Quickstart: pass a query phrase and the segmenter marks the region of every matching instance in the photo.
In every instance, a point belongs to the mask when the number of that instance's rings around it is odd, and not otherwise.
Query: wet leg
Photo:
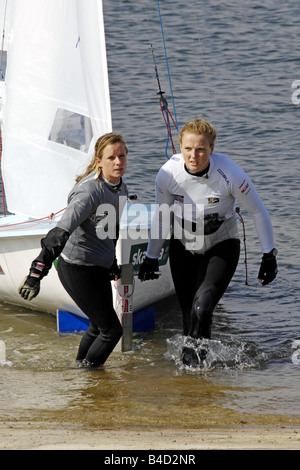
[[[204,257],[204,261],[199,268],[198,279],[198,288],[194,297],[191,313],[191,317],[189,335],[195,338],[211,338],[211,328],[213,313],[214,309],[226,290],[236,269],[239,258],[240,248],[240,241],[235,239],[230,239],[220,243],[207,252]]]
[[[108,271],[104,268],[96,266],[75,266],[70,264],[59,258],[58,267],[58,271],[61,282],[71,297],[78,306],[90,320],[90,327],[84,335],[80,344],[77,356],[77,360],[84,360],[93,365],[103,365],[113,350],[122,335],[123,330],[116,313],[113,307],[111,285]]]

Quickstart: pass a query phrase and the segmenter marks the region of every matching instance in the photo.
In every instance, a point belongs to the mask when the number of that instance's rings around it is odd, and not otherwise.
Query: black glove
[[[40,277],[35,277],[31,275],[28,275],[23,281],[21,285],[19,287],[19,293],[24,299],[29,301],[33,299],[33,298],[37,296],[40,290]]]
[[[271,252],[263,255],[261,264],[260,269],[258,275],[258,279],[263,282],[261,282],[262,285],[266,285],[270,283],[274,280],[276,276],[278,271],[277,267],[276,256]]]
[[[40,288],[40,281],[48,271],[44,263],[34,261],[30,269],[29,274],[23,281],[18,290],[20,295],[26,300],[31,300],[39,294]]]
[[[157,273],[159,269],[158,264],[158,259],[152,259],[145,256],[145,258],[142,264],[141,264],[139,272],[138,277],[141,280],[147,280],[158,279],[159,275]]]
[[[46,237],[41,240],[42,250],[36,259],[32,262],[29,274],[23,281],[19,288],[19,294],[25,299],[30,301],[37,296],[40,290],[40,282],[43,277],[47,275],[52,265],[52,263],[61,253],[69,237],[69,233],[62,229],[56,227],[49,231]]]
[[[117,262],[116,258],[115,257],[113,264],[109,270],[110,281],[111,280],[115,280],[120,278],[121,276],[121,269]]]

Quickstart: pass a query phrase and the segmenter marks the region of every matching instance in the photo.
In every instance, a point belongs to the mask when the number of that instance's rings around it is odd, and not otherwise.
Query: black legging
[[[117,315],[113,307],[112,292],[108,269],[98,266],[91,266],[75,265],[64,261],[62,257],[58,258],[58,274],[62,284],[70,296],[78,306],[90,320],[90,324],[88,329],[84,334],[80,343],[77,356],[78,361],[86,360],[88,364],[95,366],[102,365],[107,359],[122,336],[123,330]]]
[[[225,291],[236,269],[238,263],[240,251],[240,241],[237,239],[229,239],[219,243],[203,254],[193,254],[185,249],[182,243],[178,240],[171,238],[170,243],[170,265],[176,293],[182,311],[183,319],[183,334],[196,338],[211,338],[211,326],[214,309]]]

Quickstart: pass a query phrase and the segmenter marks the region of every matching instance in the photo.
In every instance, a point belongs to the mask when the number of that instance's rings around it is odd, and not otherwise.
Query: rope
[[[162,115],[166,126],[167,132],[167,139],[165,149],[165,154],[168,159],[168,149],[169,143],[171,143],[172,149],[173,154],[177,153],[173,140],[172,129],[171,127],[172,123],[177,132],[178,128],[175,106],[172,88],[171,78],[169,68],[164,37],[162,22],[159,6],[159,1],[158,4],[158,8],[159,14],[165,54],[170,86],[173,102],[174,114],[175,118],[174,119],[169,109],[167,99],[163,96],[165,93],[161,87],[157,64],[156,61],[150,31],[146,6],[144,6],[146,14],[148,34],[149,38],[150,47],[152,55],[157,83],[158,87],[159,102]]]
[[[159,0],[157,0],[157,4],[159,17],[160,21],[162,37],[165,55],[166,62],[168,74],[169,81],[171,94],[172,98],[174,114],[175,118],[176,126],[177,129],[178,127],[176,113],[175,105],[172,87],[171,78],[169,67],[168,59],[165,42],[163,27],[162,20],[159,3]]]
[[[243,233],[244,250],[245,256],[244,260],[245,266],[246,276],[245,285],[249,286],[248,279],[248,275],[247,258],[247,254],[246,241],[246,237],[245,226],[243,218],[240,212],[240,208],[237,207],[236,210],[237,215],[241,223],[242,223]]]
[[[55,213],[52,213],[48,216],[36,219],[34,219],[22,222],[11,224],[1,225],[0,233],[1,231],[14,230],[22,230],[24,225],[29,224],[33,224],[32,227],[39,225],[44,221],[49,219],[51,224],[52,222],[54,217],[65,210],[65,208],[64,208]],[[7,227],[14,227],[16,228],[5,228]],[[15,227],[17,226],[21,226],[19,227]]]
[[[165,123],[168,132],[168,136],[165,149],[165,153],[168,158],[167,150],[168,148],[169,141],[171,142],[173,154],[177,153],[176,152],[176,149],[173,141],[172,134],[171,126],[170,122],[170,118],[174,125],[177,130],[177,126],[169,110],[167,102],[163,96],[161,94],[161,97],[159,101],[160,103],[161,110]]]
[[[193,0],[193,7],[196,26],[196,27],[198,38],[200,53],[201,60],[204,73],[206,87],[208,91],[209,102],[210,104],[210,109],[212,117],[212,122],[215,128],[215,123],[213,106],[213,102],[211,97],[211,93],[208,79],[206,69],[204,58],[202,43],[200,35],[199,25],[198,21],[197,12],[195,5],[195,1]]]
[[[56,216],[62,212],[66,209],[66,207],[54,213],[52,213],[48,216],[36,219],[32,219],[27,221],[20,222],[12,224],[1,225],[0,232],[2,231],[13,230],[22,230],[24,225],[28,224],[32,224],[31,227],[33,227],[39,225],[45,221],[46,220],[50,220],[50,224],[53,220],[55,216]],[[129,200],[134,200],[138,197],[134,194],[128,197]],[[19,226],[21,227],[13,228],[6,228],[9,227],[17,227],[15,226]]]
[[[123,307],[122,309],[120,321],[121,325],[123,324],[123,318],[126,308],[126,307],[128,304],[127,302],[129,298],[133,296],[135,284],[135,281],[133,277],[133,279],[132,292],[126,295],[124,291],[124,295],[122,295],[119,289],[118,279],[115,283],[115,287],[117,291],[120,298],[119,303],[118,301],[117,309],[122,300],[123,300]]]

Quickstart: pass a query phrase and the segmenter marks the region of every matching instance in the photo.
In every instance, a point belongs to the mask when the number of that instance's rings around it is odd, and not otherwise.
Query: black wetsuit
[[[122,181],[114,187],[101,177],[97,179],[94,174],[90,174],[74,186],[69,196],[67,208],[57,226],[49,232],[41,242],[42,250],[32,264],[32,269],[42,266],[41,278],[48,274],[54,260],[59,257],[57,266],[59,277],[65,289],[77,305],[90,320],[90,326],[83,336],[78,350],[77,359],[88,365],[97,366],[104,363],[122,336],[122,327],[113,306],[111,280],[112,268],[115,264],[115,246],[118,235],[119,220],[128,195],[127,186]],[[109,231],[109,227],[113,229],[113,235]],[[108,236],[104,237],[106,228]]]
[[[185,249],[181,241],[177,240],[172,237],[170,241],[170,264],[172,276],[178,300],[182,311],[183,319],[183,334],[196,338],[211,338],[211,326],[214,309],[223,295],[236,269],[238,263],[240,251],[240,240],[236,239],[230,239],[222,241],[203,254],[194,254]]]
[[[88,330],[83,334],[78,351],[76,360],[80,361],[84,360],[87,365],[102,365],[107,359],[122,336],[123,330],[117,315],[113,307],[111,283],[108,269],[100,266],[88,266],[71,264],[59,257],[58,262],[58,272],[60,280],[62,284],[70,296],[82,311],[87,315],[90,320],[90,324]]]

